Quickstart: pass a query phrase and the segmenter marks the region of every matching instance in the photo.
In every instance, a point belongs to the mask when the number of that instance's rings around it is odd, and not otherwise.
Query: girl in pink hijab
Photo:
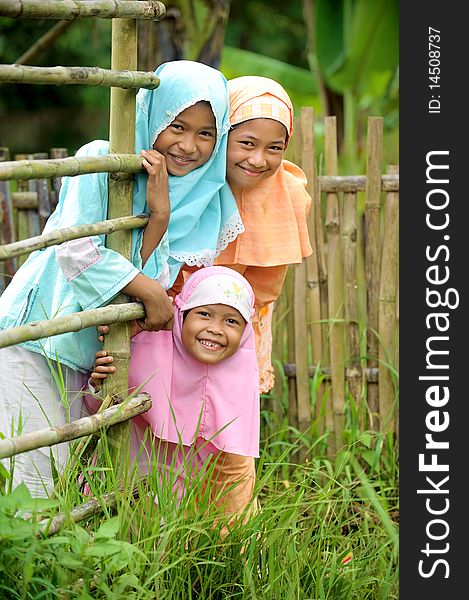
[[[152,406],[149,411],[133,420],[132,443],[133,459],[137,456],[146,430],[150,427],[151,443],[163,468],[176,469],[179,474],[177,489],[179,497],[183,495],[196,472],[208,467],[212,468],[210,497],[229,516],[241,515],[252,500],[255,477],[255,458],[259,456],[259,379],[255,348],[254,333],[251,321],[254,313],[254,296],[251,286],[243,276],[229,268],[217,266],[198,270],[189,277],[174,300],[174,327],[172,331],[140,332],[132,338],[128,385],[151,394]],[[113,372],[112,359],[105,351],[97,351],[91,382],[97,388],[107,374]],[[89,409],[96,410],[99,405],[97,399],[87,398]],[[144,471],[148,471],[148,459],[139,461]],[[257,509],[255,500],[251,509]]]

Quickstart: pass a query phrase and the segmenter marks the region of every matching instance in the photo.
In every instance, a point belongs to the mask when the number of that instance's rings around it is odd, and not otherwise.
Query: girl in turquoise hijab
[[[147,90],[140,90],[137,96],[136,151],[152,147],[159,134],[168,127],[178,114],[198,101],[206,101],[210,103],[216,121],[217,137],[212,155],[206,163],[183,177],[169,175],[169,192],[171,208],[168,230],[170,279],[168,287],[172,285],[183,263],[193,266],[210,266],[221,251],[244,230],[234,197],[221,197],[219,192],[225,182],[227,135],[229,128],[229,111],[225,94],[220,94],[220,72],[192,61],[175,61],[161,65],[155,72],[162,79],[157,94]],[[137,176],[135,197],[141,202],[145,197],[145,174]],[[153,108],[156,102],[159,108]]]
[[[15,275],[0,298],[0,328],[6,328],[106,305],[121,291],[141,299],[148,315],[157,313],[159,321],[146,319],[141,325],[147,329],[160,329],[172,316],[171,304],[164,290],[171,286],[183,263],[200,266],[212,264],[215,257],[243,228],[234,198],[220,197],[220,190],[225,181],[227,132],[229,128],[227,81],[220,72],[203,64],[190,61],[176,61],[162,64],[156,71],[161,83],[154,91],[140,90],[137,96],[136,121],[136,152],[146,157],[142,162],[147,171],[136,175],[133,196],[133,214],[148,212],[147,194],[154,154],[163,154],[167,165],[170,211],[168,229],[149,250],[147,245],[143,262],[144,228],[133,230],[131,260],[105,246],[105,235],[84,238],[33,252]],[[52,425],[58,426],[80,415],[82,402],[80,392],[99,346],[95,328],[81,330],[0,349],[0,431],[6,436],[12,435],[12,422],[17,428],[21,413],[24,433]],[[107,172],[63,178],[58,206],[46,224],[43,232],[106,219],[108,205]],[[185,130],[184,112],[191,107],[208,105],[215,119],[213,152],[206,156],[196,156],[195,146],[174,151],[174,145],[159,146],[160,142]],[[40,450],[19,455],[16,460],[13,484],[26,483],[34,495],[44,495],[52,486],[49,451]],[[109,154],[109,142],[96,140],[81,147],[76,156]],[[57,466],[62,468],[68,457],[68,444],[53,447]],[[60,370],[68,392],[64,395],[58,389],[52,371]],[[210,136],[210,129],[195,132],[194,136]]]

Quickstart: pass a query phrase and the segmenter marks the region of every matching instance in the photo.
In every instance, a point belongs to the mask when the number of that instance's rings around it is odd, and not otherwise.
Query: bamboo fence
[[[314,114],[312,108],[305,107],[297,120],[294,159],[306,172],[312,204],[308,219],[308,226],[313,252],[301,265],[290,267],[281,296],[275,306],[273,324],[275,341],[273,355],[277,378],[276,388],[282,384],[281,375],[286,375],[288,399],[287,421],[301,432],[312,430],[310,439],[329,431],[328,443],[331,455],[346,442],[346,430],[353,426],[398,435],[398,244],[399,178],[397,165],[388,165],[386,174],[381,173],[383,124],[382,117],[370,117],[368,121],[366,175],[339,176],[337,172],[337,138],[335,117],[326,117],[324,124],[324,175],[318,175],[314,138]],[[278,389],[266,401],[277,416],[282,415],[281,394]],[[360,194],[364,195],[364,203],[359,201]],[[279,372],[278,365],[282,365],[283,373]]]

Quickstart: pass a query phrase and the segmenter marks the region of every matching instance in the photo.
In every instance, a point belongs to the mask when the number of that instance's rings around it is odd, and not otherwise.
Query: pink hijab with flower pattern
[[[143,420],[149,423],[155,435],[165,440],[190,446],[198,436],[209,440],[220,450],[238,455],[258,457],[260,417],[258,371],[251,318],[254,311],[254,294],[247,280],[234,270],[223,267],[206,267],[195,272],[186,281],[180,293],[175,299],[175,315],[173,331],[142,332],[132,338],[129,377],[129,386],[148,392],[152,398],[152,408],[137,419],[141,425]],[[181,338],[184,311],[196,306],[221,303],[237,308],[247,321],[239,348],[231,357],[216,364],[206,364],[192,358],[185,350]]]

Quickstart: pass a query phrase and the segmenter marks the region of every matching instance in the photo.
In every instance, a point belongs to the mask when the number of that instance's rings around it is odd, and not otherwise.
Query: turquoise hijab
[[[141,89],[137,95],[136,132],[136,153],[143,149],[151,149],[157,137],[175,118],[179,113],[199,101],[209,101],[215,117],[217,133],[215,146],[209,161],[184,176],[169,176],[169,191],[171,210],[168,228],[169,252],[169,274],[171,287],[183,263],[194,266],[211,266],[216,256],[244,229],[233,194],[220,191],[225,184],[227,139],[229,127],[229,99],[226,79],[220,71],[198,62],[182,60],[164,63],[154,71],[160,79],[160,86],[154,90]],[[138,174],[135,181],[134,200],[136,206],[146,206],[146,174]]]

